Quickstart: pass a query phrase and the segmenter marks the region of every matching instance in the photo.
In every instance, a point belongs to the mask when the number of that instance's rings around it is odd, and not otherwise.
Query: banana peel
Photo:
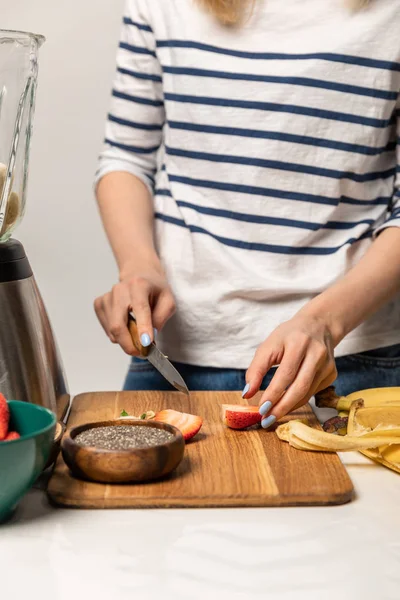
[[[398,444],[384,445],[377,448],[375,450],[369,449],[360,451],[366,456],[378,462],[384,466],[400,473],[400,406],[392,404],[373,406],[365,406],[365,401],[359,400],[353,402],[350,409],[348,424],[348,434],[356,436],[360,434],[369,437],[376,435],[390,436],[394,435],[399,438]]]
[[[373,436],[368,433],[355,436],[339,436],[315,429],[296,420],[292,420],[279,426],[276,431],[279,438],[290,443],[290,445],[299,449],[311,449],[315,451],[328,452],[340,452],[360,450],[365,449],[376,448],[393,444],[400,444],[400,435],[391,437],[377,434]]]
[[[394,445],[380,448],[380,457],[376,459],[383,465],[395,471],[400,474],[400,444]]]
[[[352,403],[350,410],[347,427],[347,431],[349,435],[356,435],[366,433],[380,432],[386,435],[391,435],[400,436],[400,405],[372,406],[366,406],[365,400],[357,400]]]
[[[326,421],[323,426],[323,430],[328,433],[336,433],[339,435],[346,435],[347,433],[348,417],[348,413],[344,413],[347,415],[344,417],[342,412],[341,414]]]
[[[335,429],[335,423],[328,423],[324,428],[328,431],[323,431],[310,427],[303,421],[293,420],[279,426],[276,430],[278,437],[295,448],[302,450],[326,452],[338,452],[359,451],[371,459],[400,474],[400,388],[387,388],[371,390],[367,390],[367,400],[360,399],[360,394],[365,394],[365,391],[352,394],[353,399],[350,404],[346,401],[351,397],[341,398],[335,394],[333,387],[319,394],[318,406],[327,406],[339,409],[339,399],[341,403],[342,420],[346,419],[343,414],[344,406],[348,406],[347,431],[340,430],[341,435],[334,433],[327,433]]]

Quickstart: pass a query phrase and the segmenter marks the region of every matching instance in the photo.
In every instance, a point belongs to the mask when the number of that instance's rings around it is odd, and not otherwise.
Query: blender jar
[[[7,241],[23,216],[25,207],[29,160],[29,153],[36,93],[38,66],[38,51],[44,40],[43,36],[24,32],[0,30],[0,242]]]

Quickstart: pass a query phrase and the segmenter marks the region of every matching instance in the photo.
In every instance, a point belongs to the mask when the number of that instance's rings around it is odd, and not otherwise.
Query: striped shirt
[[[374,0],[370,9],[351,16],[340,0],[258,0],[254,14],[241,28],[224,28],[192,0],[127,0],[122,27],[111,104],[96,180],[113,171],[128,171],[142,180],[153,195],[157,248],[177,302],[177,312],[160,336],[160,346],[173,360],[206,366],[247,368],[258,345],[282,322],[294,315],[305,303],[337,281],[365,254],[377,232],[388,226],[400,226],[400,3],[396,0]],[[335,352],[340,356],[400,342],[400,299],[396,299],[344,339]]]

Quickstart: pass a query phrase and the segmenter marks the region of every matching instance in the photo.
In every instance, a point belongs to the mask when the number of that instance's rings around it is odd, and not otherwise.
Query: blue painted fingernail
[[[150,336],[146,333],[144,333],[143,335],[142,333],[140,340],[141,338],[141,343],[143,347],[147,347],[150,346],[151,342]]]
[[[242,397],[243,399],[245,395],[246,395],[250,388],[250,384],[248,383],[247,383],[244,388],[242,393]]]
[[[158,335],[158,329],[156,328],[154,328],[154,339],[156,339]]]
[[[264,429],[268,429],[271,426],[276,422],[276,417],[272,415],[270,415],[270,416],[262,420],[261,424]]]
[[[265,416],[271,409],[272,408],[272,404],[270,401],[266,401],[261,406],[260,405],[259,412],[261,416]]]

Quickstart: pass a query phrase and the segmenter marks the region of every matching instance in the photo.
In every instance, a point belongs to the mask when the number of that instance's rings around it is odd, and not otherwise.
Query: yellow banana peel
[[[400,444],[400,436],[380,436],[378,433],[373,436],[361,433],[356,436],[340,436],[315,429],[296,420],[293,420],[278,427],[276,433],[280,439],[288,442],[293,446],[300,449],[306,449],[324,452],[340,452],[351,451],[375,448],[392,444]]]
[[[347,435],[338,435],[310,427],[303,421],[293,420],[279,426],[276,431],[279,438],[287,442],[296,449],[312,451],[331,452],[340,452],[357,451],[400,474],[400,388],[387,388],[363,391],[342,399],[334,394],[334,388],[330,388],[319,395],[319,406],[326,406],[334,402],[337,410],[341,399],[341,412],[346,405],[348,409]],[[361,394],[366,394],[367,399],[360,399]],[[347,402],[352,397],[351,403]]]
[[[380,405],[376,406],[367,406],[364,400],[357,400],[352,403],[349,414],[347,429],[348,435],[354,435],[378,432],[383,435],[400,436],[400,405],[397,406],[389,404],[384,406]]]
[[[396,445],[388,446],[380,448],[381,455],[380,462],[386,466],[395,470],[400,474],[400,444]]]

